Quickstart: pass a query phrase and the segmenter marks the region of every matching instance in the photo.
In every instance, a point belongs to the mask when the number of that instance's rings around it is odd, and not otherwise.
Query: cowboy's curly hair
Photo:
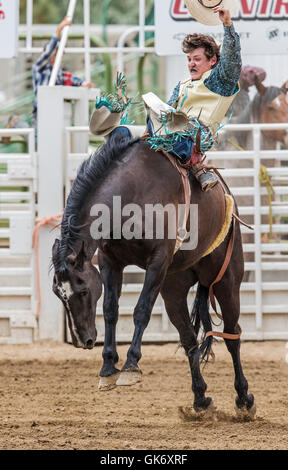
[[[204,34],[199,34],[195,33],[193,34],[188,34],[184,39],[182,43],[182,49],[184,53],[188,54],[194,50],[194,49],[202,47],[205,51],[205,55],[209,61],[215,54],[217,60],[217,64],[220,58],[220,46],[216,42],[212,36]]]

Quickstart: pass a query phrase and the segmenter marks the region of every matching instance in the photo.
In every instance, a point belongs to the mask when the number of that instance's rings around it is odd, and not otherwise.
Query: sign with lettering
[[[19,0],[0,0],[0,58],[11,58],[17,56],[18,40],[18,35],[19,13]]]
[[[232,18],[235,29],[239,33],[241,41],[242,52],[246,54],[288,54],[288,0],[239,0],[239,6],[238,13]],[[191,17],[185,5],[184,0],[155,0],[155,23],[156,27],[155,40],[156,51],[158,55],[177,55],[181,53],[181,43],[186,34],[195,32],[213,35],[216,41],[222,42],[224,33],[222,24],[215,26],[209,26],[201,24]]]

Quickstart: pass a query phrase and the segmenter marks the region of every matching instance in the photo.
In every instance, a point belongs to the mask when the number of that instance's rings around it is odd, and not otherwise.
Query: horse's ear
[[[87,259],[87,254],[86,245],[84,241],[83,240],[81,247],[81,248],[77,257],[77,267],[82,270],[83,268],[84,263]]]
[[[256,75],[255,78],[255,85],[258,92],[261,96],[264,96],[267,90],[267,88],[260,80]]]
[[[82,271],[84,263],[87,258],[86,247],[84,241],[81,244],[81,246],[79,251],[77,254],[74,252],[67,256],[67,260],[69,264],[76,268]]]
[[[55,239],[52,249],[52,258],[53,262],[54,262],[57,256],[59,246],[60,242],[60,240],[59,239]]]
[[[286,81],[285,81],[283,85],[281,87],[282,89],[287,90],[288,90],[288,80]]]
[[[70,265],[74,266],[76,263],[77,257],[76,253],[72,252],[74,253],[72,253],[67,256],[67,260]]]

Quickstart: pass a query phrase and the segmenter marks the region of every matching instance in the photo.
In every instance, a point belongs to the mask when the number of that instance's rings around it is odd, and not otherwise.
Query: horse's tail
[[[204,330],[204,337],[198,351],[199,356],[202,361],[208,362],[213,340],[212,335],[205,339],[205,335],[207,332],[212,330],[212,325],[210,316],[209,311],[209,289],[198,282],[198,286],[191,314],[191,322],[195,331],[197,337],[198,335],[201,323]]]

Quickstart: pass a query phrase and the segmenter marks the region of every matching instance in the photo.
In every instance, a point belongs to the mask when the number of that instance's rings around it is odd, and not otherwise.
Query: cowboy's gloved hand
[[[218,13],[219,18],[222,23],[226,26],[231,26],[232,24],[232,22],[229,10],[222,8],[219,6],[214,8],[213,9],[214,13]]]

